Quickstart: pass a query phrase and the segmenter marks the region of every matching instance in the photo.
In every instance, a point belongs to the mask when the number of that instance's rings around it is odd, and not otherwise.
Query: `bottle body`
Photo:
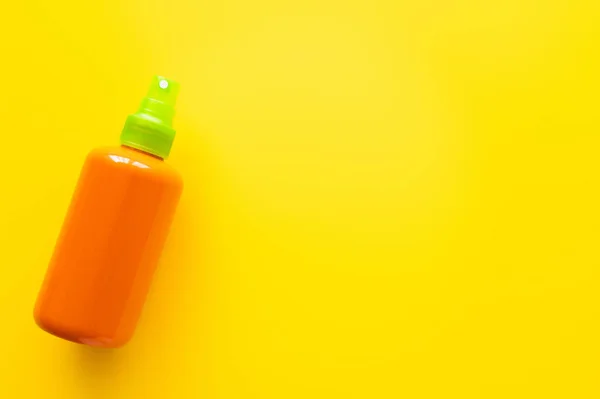
[[[62,338],[89,345],[107,347],[117,347],[126,343],[132,336],[164,244],[183,186],[180,176],[160,158],[123,146],[114,148],[93,150],[87,157],[50,263],[34,312],[36,322],[42,329]]]

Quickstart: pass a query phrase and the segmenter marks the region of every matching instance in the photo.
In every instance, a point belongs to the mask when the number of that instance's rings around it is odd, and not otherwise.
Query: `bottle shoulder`
[[[93,149],[88,153],[86,160],[86,165],[93,164],[97,164],[109,168],[117,168],[137,175],[163,179],[174,185],[183,186],[183,180],[180,173],[173,167],[161,159],[127,147],[122,146],[120,147],[114,146],[112,147],[101,147]]]

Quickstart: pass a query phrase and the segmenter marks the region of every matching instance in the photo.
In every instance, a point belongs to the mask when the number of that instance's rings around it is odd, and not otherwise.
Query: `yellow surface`
[[[172,1],[43,1],[5,3],[0,27],[1,137],[0,245],[2,249],[0,398],[11,398],[600,398],[600,50],[600,6],[597,0],[420,1]],[[177,119],[178,135],[170,162],[184,174],[187,187],[136,337],[126,348],[114,352],[94,350],[57,340],[34,327],[32,307],[85,153],[93,147],[116,143],[126,114],[134,111],[153,73],[169,76],[182,83]]]

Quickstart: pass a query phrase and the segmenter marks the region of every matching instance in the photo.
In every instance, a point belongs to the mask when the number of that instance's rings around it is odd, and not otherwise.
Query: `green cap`
[[[175,111],[174,106],[179,89],[179,84],[160,76],[155,76],[147,94],[136,113],[129,116],[126,121],[120,137],[121,144],[149,153],[164,159],[168,157],[175,135],[175,131],[172,126],[172,122]]]

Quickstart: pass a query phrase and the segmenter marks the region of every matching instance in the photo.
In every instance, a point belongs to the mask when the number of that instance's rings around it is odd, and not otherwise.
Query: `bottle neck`
[[[164,161],[164,158],[161,157],[152,153],[136,148],[123,144],[120,146],[125,149],[130,150],[146,155],[161,161]]]

